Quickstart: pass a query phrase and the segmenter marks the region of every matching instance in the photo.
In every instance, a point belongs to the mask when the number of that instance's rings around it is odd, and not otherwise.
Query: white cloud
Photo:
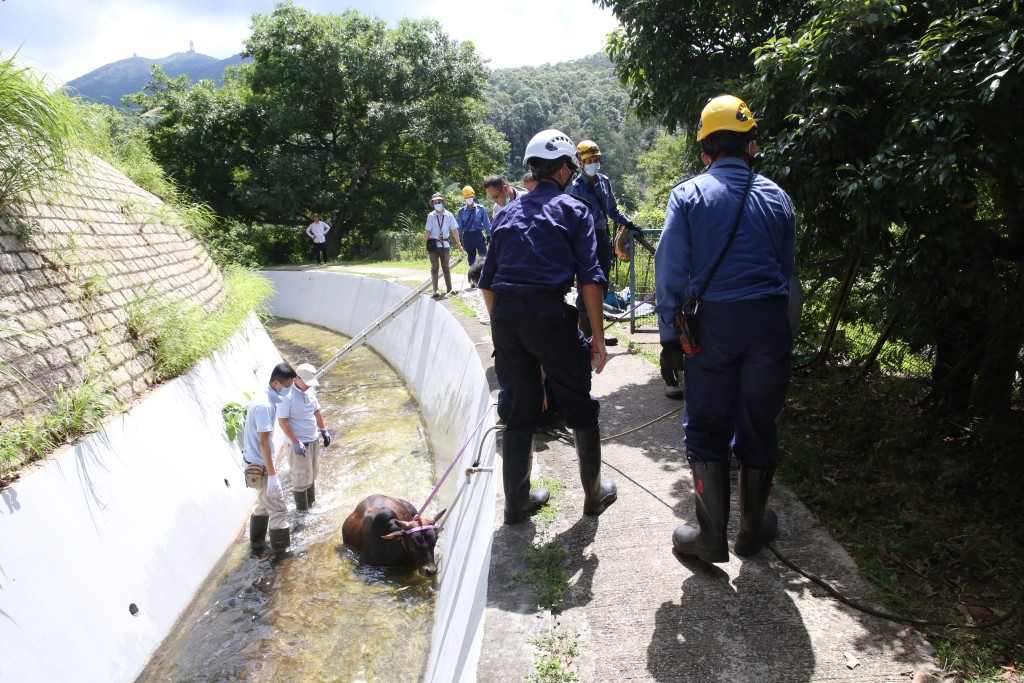
[[[192,39],[198,52],[223,59],[240,51],[248,35],[252,12],[271,13],[273,1],[210,0],[96,0],[81,3],[64,0],[7,0],[0,4],[0,54],[7,57],[20,48],[18,60],[47,72],[61,81],[71,80],[105,64],[136,55],[157,58],[187,50]],[[347,6],[394,23],[403,16],[437,18],[452,38],[471,41],[492,68],[549,63],[579,58],[603,49],[606,35],[617,25],[610,11],[597,8],[590,0],[521,0],[508,3],[483,3],[472,0],[351,0],[343,6],[329,0],[309,0],[297,3],[316,12],[342,12]]]

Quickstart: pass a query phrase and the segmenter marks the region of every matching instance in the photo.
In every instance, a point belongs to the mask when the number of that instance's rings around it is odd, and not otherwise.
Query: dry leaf
[[[956,606],[957,611],[975,620],[984,620],[991,619],[995,614],[987,607],[983,605],[975,605],[959,603]]]

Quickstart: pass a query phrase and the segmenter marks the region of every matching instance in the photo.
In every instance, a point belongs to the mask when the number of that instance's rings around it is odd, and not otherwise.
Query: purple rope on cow
[[[425,510],[437,493],[439,489],[456,464],[478,430],[479,430],[490,411],[486,411],[478,423],[456,455],[449,466],[436,485],[417,514],[417,517],[421,517]]]

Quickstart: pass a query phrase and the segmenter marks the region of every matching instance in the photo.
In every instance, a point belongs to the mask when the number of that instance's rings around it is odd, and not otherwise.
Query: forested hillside
[[[538,67],[524,67],[494,70],[491,74],[484,92],[490,112],[485,121],[503,134],[511,146],[505,160],[511,177],[519,177],[523,174],[522,155],[531,136],[546,128],[553,127],[566,133],[577,143],[586,139],[594,140],[602,150],[602,172],[609,176],[614,188],[622,188],[624,177],[635,172],[640,154],[649,150],[659,130],[655,125],[637,118],[630,110],[628,92],[616,76],[612,64],[604,54],[596,54],[583,59]]]

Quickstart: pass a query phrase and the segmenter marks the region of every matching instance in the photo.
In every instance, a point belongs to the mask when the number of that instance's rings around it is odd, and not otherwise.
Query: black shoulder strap
[[[741,218],[743,214],[747,197],[750,191],[754,174],[751,169],[741,199],[738,212],[727,242],[712,267],[696,298],[698,303],[701,301],[707,289],[735,238]]]

